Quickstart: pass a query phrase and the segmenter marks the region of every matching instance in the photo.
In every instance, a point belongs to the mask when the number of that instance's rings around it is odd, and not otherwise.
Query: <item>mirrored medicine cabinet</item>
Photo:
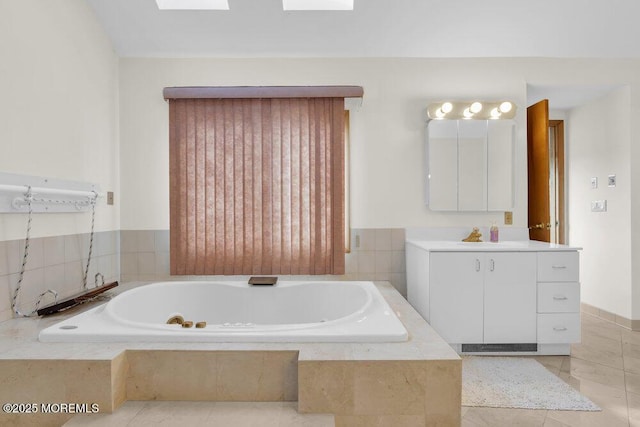
[[[427,181],[426,201],[430,209],[436,211],[503,211],[512,209],[514,201],[514,156],[515,124],[513,120],[461,120],[429,120],[427,127],[426,150]]]

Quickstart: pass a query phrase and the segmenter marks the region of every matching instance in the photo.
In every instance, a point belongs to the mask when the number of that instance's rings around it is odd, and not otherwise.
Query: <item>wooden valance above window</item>
[[[165,100],[176,99],[262,99],[267,98],[271,99],[286,98],[361,98],[363,95],[363,88],[359,86],[243,86],[239,87],[168,87],[163,89],[163,95]]]

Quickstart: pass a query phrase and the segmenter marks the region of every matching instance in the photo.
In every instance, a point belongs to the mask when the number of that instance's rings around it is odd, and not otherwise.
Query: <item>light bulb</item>
[[[502,102],[499,107],[499,111],[503,113],[507,113],[511,111],[512,109],[512,103],[507,101],[503,102]]]
[[[481,103],[476,101],[477,102],[473,102],[469,108],[470,112],[474,114],[475,114],[481,111],[483,106],[482,105]]]
[[[464,118],[469,119],[474,115],[471,111],[470,108],[466,108],[463,112],[463,114]]]
[[[496,119],[500,117],[501,113],[497,107],[491,110],[490,115],[492,119]]]
[[[439,108],[436,112],[435,114],[437,118],[442,118],[446,115],[445,114],[441,108]]]
[[[447,113],[451,112],[453,108],[453,106],[451,102],[446,102],[444,103],[443,103],[440,109],[446,114]]]

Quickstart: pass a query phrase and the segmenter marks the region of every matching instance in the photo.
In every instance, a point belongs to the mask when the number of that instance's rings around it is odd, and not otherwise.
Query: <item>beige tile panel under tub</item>
[[[128,351],[127,356],[129,367],[127,382],[127,398],[131,400],[170,400],[183,401],[187,400],[238,401],[292,401],[297,399],[297,374],[296,367],[298,351],[254,351],[250,352],[236,351]]]
[[[112,400],[111,377],[111,360],[84,361],[80,360],[0,360],[0,402],[5,403],[68,403],[86,404],[97,403],[101,412],[109,412],[113,411]],[[40,411],[35,414],[0,414],[0,425],[5,426],[15,425],[26,426],[59,426],[72,416],[65,414],[44,414]]]
[[[422,416],[428,425],[460,425],[461,375],[461,360],[448,361],[430,360],[426,361],[299,361],[298,368],[299,394],[299,411],[305,413],[333,413],[339,415],[395,416],[404,415]]]

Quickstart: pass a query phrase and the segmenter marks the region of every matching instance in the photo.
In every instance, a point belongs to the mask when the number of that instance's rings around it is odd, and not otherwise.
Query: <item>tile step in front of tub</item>
[[[128,401],[113,413],[76,415],[63,426],[67,427],[84,426],[88,425],[105,427],[142,426],[180,425],[185,426],[223,426],[246,427],[262,426],[285,427],[335,427],[334,416],[329,414],[301,414],[297,412],[297,402],[211,402],[179,401]]]

